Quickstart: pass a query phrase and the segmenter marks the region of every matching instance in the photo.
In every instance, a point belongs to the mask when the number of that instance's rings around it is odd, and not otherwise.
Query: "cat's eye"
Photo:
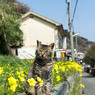
[[[44,51],[47,53],[49,51]]]
[[[39,51],[42,52],[41,48]]]
[[[50,52],[49,54],[51,55],[53,53]]]

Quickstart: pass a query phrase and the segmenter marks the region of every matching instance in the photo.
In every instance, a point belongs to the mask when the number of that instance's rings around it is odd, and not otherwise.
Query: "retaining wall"
[[[52,95],[82,95],[82,88],[80,87],[80,85],[79,85],[81,83],[81,78],[80,78],[78,73],[69,77],[68,77],[67,81],[64,81],[63,83],[60,84],[58,84],[58,87],[55,87],[53,89],[55,89],[55,91],[52,93]],[[75,90],[75,88],[76,88],[76,92],[73,92],[73,90]],[[77,82],[77,86],[75,84]],[[76,94],[73,94],[73,93],[76,93]],[[77,92],[79,93],[77,94]],[[76,87],[75,87],[76,86]]]

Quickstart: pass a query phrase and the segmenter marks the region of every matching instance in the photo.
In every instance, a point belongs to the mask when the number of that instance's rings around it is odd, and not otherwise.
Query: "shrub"
[[[95,65],[95,44],[93,44],[93,46],[89,49],[87,54],[85,55],[84,60],[87,64],[90,64],[93,68]]]

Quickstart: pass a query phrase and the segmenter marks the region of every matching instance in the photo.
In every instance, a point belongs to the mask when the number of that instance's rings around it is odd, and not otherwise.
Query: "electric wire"
[[[76,0],[76,2],[73,14],[72,21],[73,23],[75,15],[77,7],[78,1],[79,0]]]
[[[78,0],[76,0],[76,1],[73,14],[72,21],[72,28],[74,34],[74,24],[73,23],[76,11],[78,3]]]

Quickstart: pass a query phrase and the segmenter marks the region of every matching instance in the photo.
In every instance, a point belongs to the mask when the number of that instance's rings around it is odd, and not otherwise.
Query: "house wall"
[[[29,58],[27,59],[34,58],[35,56],[35,52],[37,43],[37,39],[38,40],[42,42],[42,44],[48,44],[48,45],[52,43],[56,43],[55,44],[54,50],[55,48],[59,48],[59,40],[58,31],[57,27],[47,22],[36,17],[32,17],[34,18],[28,18],[24,19],[21,23],[21,27],[20,28],[23,32],[24,36],[23,37],[24,41],[24,45],[23,47],[18,49],[18,57],[22,59]],[[31,55],[33,56],[30,56]]]
[[[51,24],[46,22],[47,21],[42,21],[42,20],[36,17],[32,18],[29,18],[24,21],[21,23],[21,27],[20,27],[24,34],[24,45],[27,46],[36,46],[36,41],[38,40],[45,44],[49,44],[55,42],[54,35],[55,37],[55,33],[54,32],[56,27]]]

